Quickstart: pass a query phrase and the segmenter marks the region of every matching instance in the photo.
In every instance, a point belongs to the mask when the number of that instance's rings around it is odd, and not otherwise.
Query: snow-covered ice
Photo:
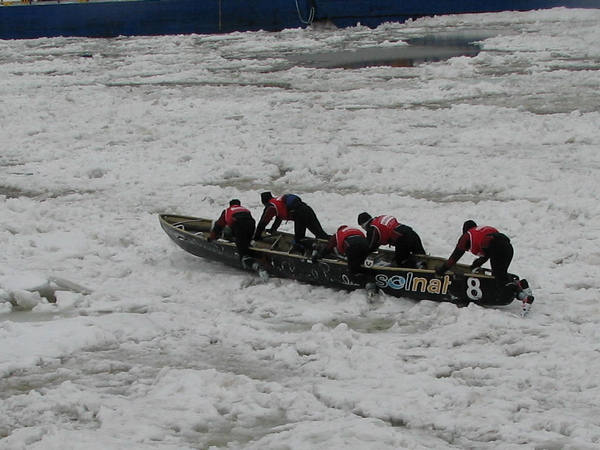
[[[102,39],[63,38],[0,42],[2,148],[0,158],[0,450],[185,449],[600,449],[600,246],[600,151],[600,10],[557,10],[439,17],[369,28],[288,30],[282,32]],[[176,247],[158,225],[158,212],[217,218],[231,197],[239,198],[259,217],[262,190],[297,193],[315,209],[327,231],[355,222],[357,213],[392,214],[418,231],[429,254],[449,256],[465,219],[494,226],[511,237],[516,252],[511,271],[528,279],[537,297],[529,318],[520,317],[518,303],[496,309],[390,298],[370,305],[360,291],[348,293],[273,278],[267,285],[253,282],[253,275],[194,257]],[[401,46],[409,39],[439,33],[484,33],[480,54],[407,67],[382,66],[354,69],[305,67],[292,61],[296,55]]]

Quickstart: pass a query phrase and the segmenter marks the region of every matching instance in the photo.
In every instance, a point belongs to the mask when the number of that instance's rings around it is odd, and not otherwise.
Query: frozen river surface
[[[2,137],[0,164],[0,450],[349,449],[535,449],[588,450],[600,448],[600,226],[598,177],[600,151],[600,11],[555,9],[550,11],[453,16],[368,28],[292,30],[273,33],[97,39],[48,39],[0,42]],[[418,231],[429,254],[449,256],[467,218],[491,225],[510,236],[516,251],[511,271],[529,279],[537,298],[530,316],[522,319],[517,303],[499,309],[387,298],[370,305],[362,292],[347,293],[276,279],[262,285],[252,275],[196,258],[178,249],[158,227],[158,212],[217,217],[230,198],[239,198],[258,217],[262,190],[297,193],[316,210],[327,232],[356,221],[357,213],[392,214]],[[476,38],[478,50],[417,58],[409,47],[430,43],[432,37]]]

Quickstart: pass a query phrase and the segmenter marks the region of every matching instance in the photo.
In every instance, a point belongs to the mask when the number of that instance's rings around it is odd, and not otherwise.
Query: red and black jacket
[[[238,205],[234,205],[229,207],[222,212],[218,220],[214,224],[211,233],[210,239],[214,240],[218,238],[221,234],[226,226],[231,228],[236,221],[245,218],[251,218],[251,212],[246,208],[242,206]]]

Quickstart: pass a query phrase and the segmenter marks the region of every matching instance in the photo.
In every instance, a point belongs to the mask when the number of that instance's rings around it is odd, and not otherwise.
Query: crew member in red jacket
[[[255,230],[255,221],[248,209],[242,206],[240,200],[236,199],[232,199],[229,203],[229,207],[222,212],[218,220],[214,224],[208,241],[220,238],[226,226],[230,228],[236,247],[243,265],[248,269],[255,270],[263,280],[269,275],[259,265],[252,256],[250,248],[251,243]]]
[[[368,241],[362,229],[342,225],[329,240],[326,246],[316,250],[313,254],[312,262],[315,263],[321,258],[333,253],[346,257],[348,268],[349,280],[366,288],[370,298],[374,298],[378,294],[378,289],[375,283],[368,278],[364,265],[365,260],[371,252],[369,246]]]
[[[424,268],[424,263],[415,259],[412,255],[419,254],[424,255],[425,251],[420,236],[410,227],[399,222],[395,217],[388,215],[382,215],[373,218],[369,213],[365,212],[359,214],[358,218],[358,222],[361,227],[367,231],[367,238],[371,252],[375,251],[381,245],[395,246],[396,260],[397,267],[410,268]]]
[[[307,229],[313,233],[317,238],[328,240],[330,237],[323,229],[313,209],[301,200],[297,195],[291,194],[287,194],[277,197],[273,197],[270,191],[261,193],[261,201],[265,207],[256,229],[254,236],[255,241],[262,239],[262,234],[272,219],[275,219],[269,231],[271,233],[275,233],[283,221],[294,220],[294,238],[296,244],[301,245],[306,236]]]
[[[362,281],[361,274],[364,274],[364,262],[370,253],[370,250],[366,236],[362,230],[354,227],[350,227],[346,225],[342,225],[330,239],[324,248],[313,258],[313,262],[334,252],[347,258],[348,270],[351,281]]]
[[[528,314],[534,299],[526,279],[514,281],[508,276],[508,269],[514,254],[514,250],[509,238],[492,226],[479,226],[472,220],[467,220],[463,225],[463,233],[448,260],[436,270],[436,275],[441,276],[456,264],[466,251],[469,251],[478,257],[470,266],[471,270],[477,269],[489,260],[493,275],[497,282],[498,289],[503,290],[507,289],[523,302],[523,313]]]

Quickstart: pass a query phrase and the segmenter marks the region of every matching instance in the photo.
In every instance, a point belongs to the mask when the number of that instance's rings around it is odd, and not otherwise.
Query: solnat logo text
[[[376,283],[380,288],[384,288],[388,287],[397,290],[404,290],[412,292],[418,292],[436,294],[446,294],[451,284],[450,276],[446,275],[441,279],[437,278],[433,278],[415,277],[413,273],[409,272],[404,276],[396,275],[390,276],[383,274],[378,274],[376,277]]]

